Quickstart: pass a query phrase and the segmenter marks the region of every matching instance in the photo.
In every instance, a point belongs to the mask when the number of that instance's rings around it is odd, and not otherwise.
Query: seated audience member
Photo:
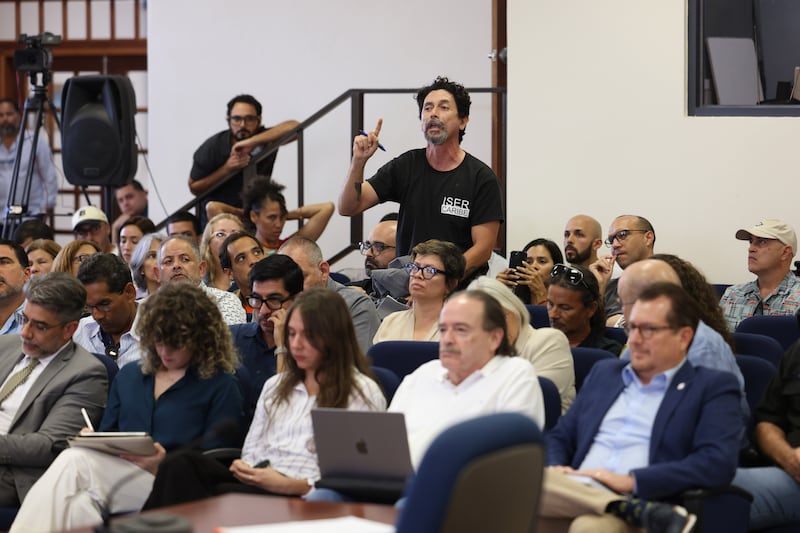
[[[316,241],[324,231],[334,211],[334,203],[326,202],[301,206],[294,210],[288,211],[285,199],[282,193],[285,187],[272,181],[267,177],[259,176],[250,181],[242,194],[243,204],[243,218],[252,223],[255,228],[255,236],[261,243],[267,253],[273,253],[279,249],[282,244],[292,237],[302,237]],[[287,237],[281,238],[285,224],[289,220],[296,220],[305,221],[301,228]]]
[[[563,263],[563,258],[556,242],[540,238],[529,242],[523,250],[527,255],[527,259],[520,268],[508,268],[495,277],[513,290],[520,298],[524,304],[545,305],[547,298],[546,282],[552,269],[555,264]]]
[[[199,247],[200,243],[200,237],[202,233],[201,225],[199,219],[194,215],[186,211],[178,211],[167,219],[167,236],[180,235],[188,237],[193,240]]]
[[[27,256],[21,246],[10,240],[0,239],[0,285],[0,335],[20,333],[24,322],[23,308],[25,302],[24,285],[30,280],[30,270]]]
[[[359,291],[345,286],[329,278],[330,266],[323,258],[321,249],[314,241],[301,237],[294,237],[282,245],[278,252],[291,257],[303,271],[304,279],[304,290],[315,287],[326,287],[336,291],[347,303],[354,326],[359,345],[365,353],[372,344],[372,340],[380,324],[376,309],[370,298]]]
[[[229,277],[231,285],[237,288],[231,291],[237,296],[246,312],[249,323],[253,310],[248,301],[250,293],[249,273],[252,267],[265,256],[264,251],[260,243],[252,234],[245,232],[235,232],[227,236],[220,247],[219,261],[222,269]]]
[[[439,316],[446,298],[455,290],[464,274],[466,262],[463,254],[457,246],[449,242],[432,239],[416,245],[412,250],[410,263],[405,266],[409,274],[409,292],[413,302],[412,306],[409,310],[393,312],[384,318],[373,339],[373,343],[391,340],[404,340],[435,341],[439,339]]]
[[[755,412],[755,439],[759,450],[774,462],[774,466],[754,468],[738,468],[733,484],[750,492],[754,498],[750,508],[749,529],[760,530],[800,521],[800,473],[798,458],[800,446],[800,390],[797,386],[797,377],[800,373],[800,343],[795,343],[784,355],[777,374],[773,378]]]
[[[30,267],[30,273],[31,277],[50,272],[52,268],[54,260],[61,248],[59,244],[52,240],[46,239],[37,239],[30,242],[27,247],[26,250]]]
[[[160,285],[160,275],[158,271],[158,267],[157,254],[161,244],[166,237],[162,234],[158,233],[153,233],[144,236],[139,242],[131,255],[131,259],[129,265],[133,281],[137,290],[137,299],[141,299],[155,292]]]
[[[118,249],[111,241],[111,231],[106,214],[99,208],[90,205],[82,207],[75,211],[72,218],[73,233],[76,240],[81,239],[95,242],[98,246],[100,251],[107,253],[118,253]]]
[[[709,327],[720,335],[728,346],[735,352],[734,340],[731,332],[728,328],[726,321],[719,303],[719,298],[717,293],[702,273],[689,262],[671,254],[654,254],[650,259],[659,260],[668,264],[678,276],[681,285],[698,306],[701,322]]]
[[[82,263],[78,271],[77,277],[87,291],[86,308],[91,315],[82,318],[72,339],[91,353],[105,354],[117,362],[119,368],[130,362],[141,360],[141,354],[138,335],[136,331],[137,313],[136,292],[128,266],[120,257],[113,254],[97,253]]]
[[[233,294],[203,284],[202,280],[206,267],[205,261],[201,260],[198,248],[190,238],[180,235],[167,237],[162,243],[158,251],[157,266],[160,272],[160,279],[161,287],[174,283],[186,283],[198,286],[217,304],[225,321],[228,325],[246,322],[246,314],[239,301]]]
[[[373,381],[366,358],[358,345],[344,300],[332,290],[312,288],[299,295],[287,312],[282,334],[287,341],[286,370],[268,379],[261,393],[256,413],[245,440],[241,458],[233,462],[229,469],[214,459],[192,452],[174,454],[162,464],[145,508],[151,508],[196,500],[227,492],[242,492],[262,494],[302,495],[308,492],[320,475],[313,443],[313,434],[310,411],[317,407],[341,408],[359,410],[384,410],[385,399],[378,385]]]
[[[605,337],[605,316],[597,281],[594,275],[587,268],[557,264],[553,269],[548,282],[547,297],[547,309],[551,326],[561,331],[566,335],[571,347],[587,347],[604,349],[618,356],[623,346],[617,341]]]
[[[121,224],[117,242],[119,247],[120,255],[126,263],[129,263],[133,250],[144,235],[156,232],[155,226],[151,220],[145,217],[139,216],[133,216]]]
[[[206,226],[201,238],[200,249],[201,257],[207,266],[203,279],[206,285],[227,292],[231,286],[231,278],[224,272],[220,263],[219,255],[222,243],[231,233],[244,231],[244,227],[240,219],[234,215],[223,213],[212,218]]]
[[[713,317],[713,313],[702,314],[687,353],[688,360],[695,367],[702,366],[728,372],[734,375],[739,385],[741,414],[745,427],[750,416],[750,412],[745,393],[743,377],[730,346],[723,337],[706,323],[702,317]],[[665,260],[646,259],[633,264],[620,275],[618,291],[623,305],[622,310],[627,321],[633,304],[645,289],[658,282],[663,282],[681,286],[683,281],[672,267]],[[620,356],[622,360],[630,360],[630,352],[627,348]],[[689,295],[694,304],[698,306],[698,299]],[[747,445],[746,438],[743,431],[743,445]],[[703,313],[702,308],[698,308],[698,313]]]
[[[62,452],[31,490],[31,498],[24,502],[12,526],[14,532],[49,531],[85,527],[101,523],[102,514],[138,511],[147,498],[157,471],[167,452],[192,444],[205,449],[240,444],[227,435],[239,435],[238,431],[220,431],[225,424],[235,426],[242,420],[242,397],[234,374],[237,360],[229,332],[217,308],[198,287],[187,284],[173,284],[162,288],[145,302],[139,322],[139,330],[144,356],[140,364],[130,364],[121,368],[112,385],[107,406],[98,431],[146,431],[153,437],[157,452],[149,456],[122,454],[117,456],[85,448],[72,447]],[[80,420],[78,404],[75,417]]]
[[[794,229],[788,224],[780,220],[766,219],[751,228],[738,230],[735,235],[738,240],[749,241],[748,256],[748,270],[758,277],[753,281],[728,287],[719,302],[731,331],[735,330],[739,323],[746,318],[758,315],[794,315],[800,310],[800,279],[791,271],[792,261],[797,250],[797,239]]]
[[[274,254],[256,263],[250,271],[248,284],[250,291],[248,299],[254,313],[252,322],[230,326],[235,346],[242,357],[242,365],[247,368],[252,379],[252,389],[246,401],[254,405],[266,380],[273,376],[279,366],[279,361],[284,359],[286,348],[282,334],[286,311],[303,288],[303,274],[299,267],[292,259],[284,255]]]
[[[54,259],[51,271],[68,273],[76,276],[80,264],[94,254],[100,252],[100,248],[94,241],[80,240],[74,240],[64,245]]]
[[[558,388],[562,405],[562,414],[570,406],[576,394],[574,364],[569,344],[564,334],[555,328],[533,328],[530,323],[530,315],[524,304],[504,285],[498,280],[483,276],[472,282],[467,289],[482,291],[493,297],[501,304],[505,316],[509,341],[519,356],[526,359],[532,363],[537,375],[550,379]]]
[[[359,287],[374,299],[378,297],[372,283],[372,275],[374,270],[385,270],[396,257],[396,249],[395,242],[397,226],[397,220],[383,220],[373,227],[369,233],[366,240],[359,243],[359,250],[365,257],[364,266],[366,276],[363,280],[353,281],[346,285],[353,287]]]
[[[97,420],[101,416],[108,392],[107,370],[98,359],[73,342],[72,338],[85,304],[85,289],[74,277],[61,273],[50,273],[33,278],[25,288],[26,301],[23,312],[23,324],[19,335],[0,335],[0,391],[0,438],[4,451],[0,489],[0,507],[15,507],[25,500],[30,488],[66,445],[66,438],[78,432],[84,423],[79,409],[85,408],[90,418]],[[34,497],[31,503],[35,509],[41,503]]]
[[[597,279],[604,302],[607,325],[614,327],[624,327],[624,317],[622,311],[622,303],[617,292],[617,286],[619,278],[611,279],[615,262],[623,270],[636,262],[652,256],[656,237],[652,224],[644,217],[632,215],[623,215],[616,218],[609,227],[608,237],[605,241],[606,246],[612,249],[611,255],[601,257],[589,267]]]
[[[54,231],[49,225],[38,219],[30,219],[23,222],[18,226],[14,232],[13,239],[16,243],[25,248],[35,240],[41,239],[54,240]]]
[[[587,215],[575,215],[567,221],[564,231],[564,254],[566,259],[571,265],[587,268],[598,260],[597,252],[602,246],[602,227],[597,220]]]
[[[696,305],[683,289],[671,283],[657,283],[642,292],[632,306],[629,317],[631,361],[605,360],[595,364],[570,409],[545,436],[548,466],[543,483],[540,523],[556,520],[565,521],[572,531],[632,531],[634,527],[644,527],[648,532],[689,531],[695,518],[683,509],[655,502],[673,500],[686,489],[721,487],[731,482],[737,465],[742,421],[740,414],[738,385],[729,373],[687,364],[687,351],[699,321]],[[590,483],[577,480],[573,475],[584,476]]]
[[[148,193],[139,181],[134,179],[129,184],[116,188],[114,194],[119,208],[120,214],[113,222],[111,226],[111,232],[114,239],[114,244],[119,245],[119,232],[125,222],[132,217],[137,216],[148,217]],[[150,230],[143,233],[151,233],[155,230]]]

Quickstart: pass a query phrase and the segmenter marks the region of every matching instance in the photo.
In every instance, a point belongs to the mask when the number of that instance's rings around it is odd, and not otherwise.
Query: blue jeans
[[[757,468],[738,468],[732,483],[750,492],[754,497],[750,512],[750,529],[759,529],[793,522],[800,521],[800,484],[779,467],[761,467]]]

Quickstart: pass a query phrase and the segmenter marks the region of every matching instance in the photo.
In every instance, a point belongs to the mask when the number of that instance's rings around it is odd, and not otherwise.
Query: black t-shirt
[[[464,252],[473,245],[471,233],[471,227],[493,221],[504,221],[504,215],[498,178],[488,166],[467,153],[461,164],[454,170],[443,172],[434,169],[428,164],[425,148],[408,151],[381,167],[373,177],[368,180],[376,192],[380,202],[395,201],[400,204],[396,243],[398,256],[410,254],[414,245],[429,239],[437,239],[453,242]]]
[[[781,428],[786,434],[789,444],[793,447],[800,446],[800,342],[793,345],[784,355],[779,366],[778,372],[768,386],[761,402],[757,407],[755,416],[756,422],[769,422]]]
[[[231,142],[232,136],[230,130],[224,130],[210,137],[194,152],[193,163],[189,178],[194,181],[206,177],[221,167],[229,158],[232,146]],[[208,196],[205,201],[213,200],[223,202],[236,207],[242,207],[241,193],[244,183],[244,172],[240,172]],[[257,164],[258,175],[271,176],[277,153],[277,151]],[[261,127],[256,133],[265,132],[267,128]],[[252,154],[256,156],[257,150],[262,147],[257,147]]]

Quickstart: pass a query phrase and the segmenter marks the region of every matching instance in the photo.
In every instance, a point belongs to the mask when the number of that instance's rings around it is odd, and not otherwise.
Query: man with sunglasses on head
[[[242,208],[241,192],[244,186],[244,170],[250,163],[251,159],[263,150],[263,146],[279,140],[299,124],[296,120],[285,121],[269,128],[262,126],[262,105],[252,95],[242,94],[235,97],[228,102],[226,121],[229,128],[219,132],[208,139],[196,150],[188,183],[191,193],[198,196],[220,183],[229,174],[236,172],[235,176],[204,199],[200,213],[203,226],[207,222],[205,207],[206,203],[212,200],[221,202],[237,208]],[[277,151],[258,163],[255,174],[271,177]]]
[[[278,357],[286,353],[285,343],[281,337],[286,311],[303,288],[303,273],[299,266],[289,257],[285,255],[273,254],[255,263],[249,273],[249,289],[248,302],[253,310],[253,318],[252,322],[230,326],[234,344],[242,358],[242,364],[250,372],[252,389],[246,392],[245,403],[252,409],[266,380],[276,373]]]
[[[105,354],[115,360],[120,368],[130,362],[139,361],[141,357],[139,338],[136,332],[138,306],[136,302],[136,291],[128,265],[118,255],[99,253],[91,256],[81,263],[77,277],[86,290],[86,309],[90,314],[81,320],[73,337],[75,342],[91,353]]]
[[[607,326],[620,327],[624,326],[624,318],[622,312],[622,305],[617,293],[618,278],[611,279],[615,262],[623,270],[633,263],[651,257],[653,253],[656,236],[652,224],[646,219],[640,216],[632,215],[623,215],[616,218],[612,223],[605,243],[612,251],[611,255],[602,256],[588,267],[595,274],[604,297]]]
[[[597,281],[591,271],[582,267],[557,264],[553,269],[547,282],[547,309],[551,327],[560,330],[566,335],[571,347],[587,347],[603,349],[618,355],[622,349],[622,345],[616,341],[605,337],[605,315]]]

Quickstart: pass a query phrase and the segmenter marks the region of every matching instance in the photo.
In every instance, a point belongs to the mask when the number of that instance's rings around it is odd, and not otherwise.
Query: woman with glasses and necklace
[[[412,249],[411,262],[406,265],[409,276],[410,309],[389,314],[382,322],[373,339],[374,343],[391,340],[439,341],[438,319],[445,300],[456,288],[465,271],[466,261],[460,249],[452,243],[433,239],[418,244]]]
[[[547,296],[547,309],[551,326],[562,331],[566,335],[571,347],[587,347],[604,349],[618,356],[622,349],[622,344],[605,336],[605,313],[597,279],[591,271],[582,267],[565,265],[560,263],[553,267],[548,283]]]

